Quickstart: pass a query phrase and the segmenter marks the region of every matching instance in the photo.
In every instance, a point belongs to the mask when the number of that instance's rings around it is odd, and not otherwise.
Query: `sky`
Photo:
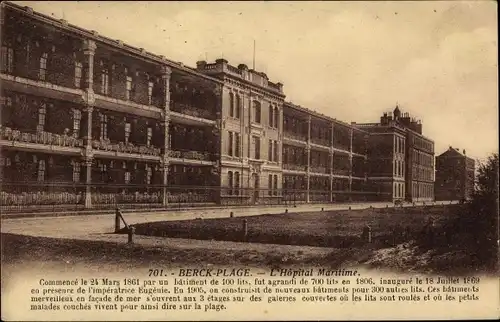
[[[378,122],[382,112],[392,111],[397,103],[401,109],[422,121],[424,135],[434,140],[436,156],[451,146],[466,150],[468,156],[481,159],[498,150],[498,84],[497,3],[493,1],[345,2],[230,2],[112,2],[90,2],[13,1],[16,3],[84,28],[97,31],[101,34],[194,67],[198,60],[214,61],[222,57],[235,66],[243,62],[252,68],[255,40],[255,68],[266,73],[272,82],[283,82],[286,100],[346,122]]]

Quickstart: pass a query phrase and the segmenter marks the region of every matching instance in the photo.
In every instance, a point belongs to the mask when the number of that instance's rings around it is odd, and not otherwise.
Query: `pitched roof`
[[[461,152],[460,151],[458,148],[454,148],[450,146],[449,149],[444,152],[437,157],[461,157],[463,158],[467,156]]]

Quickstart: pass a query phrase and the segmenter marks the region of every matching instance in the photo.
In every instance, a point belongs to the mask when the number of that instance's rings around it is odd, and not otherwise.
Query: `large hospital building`
[[[434,142],[422,135],[422,124],[396,108],[393,112],[384,114],[378,123],[362,124],[343,122],[287,101],[283,84],[272,80],[264,73],[220,59],[213,62],[200,61],[191,67],[122,42],[44,15],[8,2],[1,2],[1,96],[0,157],[1,200],[2,206],[19,207],[62,205],[68,204],[83,209],[120,205],[165,207],[171,204],[219,204],[224,205],[393,200],[434,200]]]

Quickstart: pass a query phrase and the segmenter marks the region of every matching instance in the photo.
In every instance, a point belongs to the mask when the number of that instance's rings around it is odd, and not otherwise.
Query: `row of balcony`
[[[170,105],[170,109],[175,112],[199,118],[209,119],[210,120],[214,120],[215,118],[215,113],[211,112],[211,111],[198,108],[195,107],[187,104],[171,101]]]
[[[168,154],[170,158],[188,159],[204,161],[211,161],[212,157],[212,154],[207,152],[191,151],[171,150],[169,150]]]
[[[14,130],[9,127],[4,127],[0,125],[0,140],[4,140],[14,142],[21,142],[64,147],[71,147],[80,148],[84,147],[83,139],[76,138],[75,136],[70,136],[65,134],[61,135],[43,131],[39,131],[36,133],[23,132],[19,130]],[[163,149],[152,146],[138,145],[128,142],[113,143],[108,139],[103,140],[92,140],[92,147],[97,150],[133,154],[146,155],[160,157]],[[207,161],[212,161],[212,153],[187,150],[168,150],[168,156],[174,158]]]
[[[151,146],[139,145],[135,145],[130,142],[124,143],[126,142],[113,143],[108,139],[104,140],[92,140],[92,148],[105,151],[111,151],[125,153],[132,153],[145,155],[160,156],[161,154],[161,149]]]
[[[47,145],[52,145],[64,147],[83,147],[83,140],[79,139],[74,136],[64,134],[62,135],[43,131],[39,131],[36,133],[21,132],[20,130],[12,129],[9,127],[4,127],[0,125],[0,139],[15,142],[15,141],[29,143],[33,143]]]
[[[305,165],[287,164],[283,163],[283,169],[287,170],[305,172],[306,172],[308,167],[309,166]],[[330,168],[325,166],[314,166],[310,165],[309,168],[310,172],[315,173],[331,174],[330,173]],[[347,169],[334,169],[334,174],[339,175],[349,176],[351,170]]]
[[[330,148],[332,146],[338,149],[349,151],[350,147],[350,143],[347,142],[343,143],[335,142],[332,144],[331,140],[323,138],[311,137],[310,140],[311,143]],[[301,134],[288,131],[284,131],[284,137],[287,138],[303,142],[307,142],[307,136]],[[360,154],[366,154],[366,149],[358,147],[353,144],[353,152]]]

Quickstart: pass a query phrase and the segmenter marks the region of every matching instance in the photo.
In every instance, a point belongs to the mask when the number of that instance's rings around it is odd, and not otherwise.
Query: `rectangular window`
[[[256,136],[253,136],[253,140],[254,144],[253,144],[255,149],[254,152],[254,159],[260,160],[260,138]]]
[[[101,86],[100,91],[101,89],[101,94],[108,95],[109,93],[109,74],[107,69],[103,69],[101,72]]]
[[[74,162],[73,165],[73,182],[77,183],[80,182],[80,168],[81,170],[80,163],[78,162]]]
[[[272,105],[269,105],[269,126],[272,128],[274,128],[274,109]]]
[[[274,162],[279,162],[279,157],[278,142],[276,141],[274,141]]]
[[[38,168],[37,179],[38,182],[43,182],[45,178],[45,161],[43,160],[39,160]]]
[[[124,178],[125,184],[129,184],[131,179],[131,173],[128,171],[125,172],[125,176]]]
[[[273,161],[273,141],[271,140],[269,140],[268,149],[268,159],[269,161]]]
[[[81,116],[81,111],[78,109],[73,109],[73,133],[77,135],[78,137],[80,130],[80,125],[82,114]]]
[[[148,84],[148,105],[152,105],[152,96],[154,84],[153,82],[149,81]]]
[[[271,196],[272,196],[273,184],[273,177],[270,173],[269,175],[268,184],[268,195]]]
[[[43,131],[44,129],[46,118],[46,103],[44,102],[42,102],[39,108],[38,113],[38,122],[37,131]]]
[[[228,154],[229,156],[233,156],[233,132],[227,132],[229,133],[228,140]]]
[[[13,72],[13,68],[14,54],[13,48],[6,46],[2,46],[1,49],[1,71],[4,72],[11,73]]]
[[[46,78],[47,66],[48,54],[43,52],[40,58],[39,79],[41,80],[45,80]]]
[[[100,114],[100,139],[102,140],[106,140],[108,136],[107,125],[107,115],[103,114]]]
[[[229,94],[229,115],[230,117],[234,117],[234,95],[231,91]]]
[[[274,175],[274,195],[277,196],[278,192],[278,176],[276,175]]]
[[[275,107],[274,111],[275,111],[274,115],[275,119],[274,122],[274,126],[277,130],[279,127],[279,111],[278,107]]]
[[[132,78],[131,76],[127,76],[126,79],[126,99],[129,100],[131,99],[132,85]]]
[[[256,123],[260,124],[261,122],[261,105],[258,101],[254,101],[253,112],[253,121]]]
[[[81,62],[76,61],[75,64],[75,71],[74,80],[74,84],[76,88],[80,88],[81,86],[82,70],[83,66]]]
[[[230,171],[228,173],[228,189],[229,187],[228,191],[229,195],[232,195],[233,193],[233,173],[234,172]]]
[[[236,157],[240,157],[240,135],[239,133],[235,133],[235,155]]]
[[[149,146],[151,145],[152,137],[152,129],[153,128],[149,127],[147,129],[147,140],[146,145]]]
[[[148,165],[146,165],[146,184],[151,184],[152,172],[152,167]]]
[[[239,176],[239,172],[235,172],[234,177],[234,179],[235,195],[239,195],[240,194],[239,192],[240,180]]]
[[[238,120],[240,118],[241,102],[241,98],[239,94],[236,94],[236,101],[235,112],[235,116]]]
[[[129,141],[130,136],[131,132],[131,123],[127,123],[129,122],[125,123],[125,143],[128,143]]]

